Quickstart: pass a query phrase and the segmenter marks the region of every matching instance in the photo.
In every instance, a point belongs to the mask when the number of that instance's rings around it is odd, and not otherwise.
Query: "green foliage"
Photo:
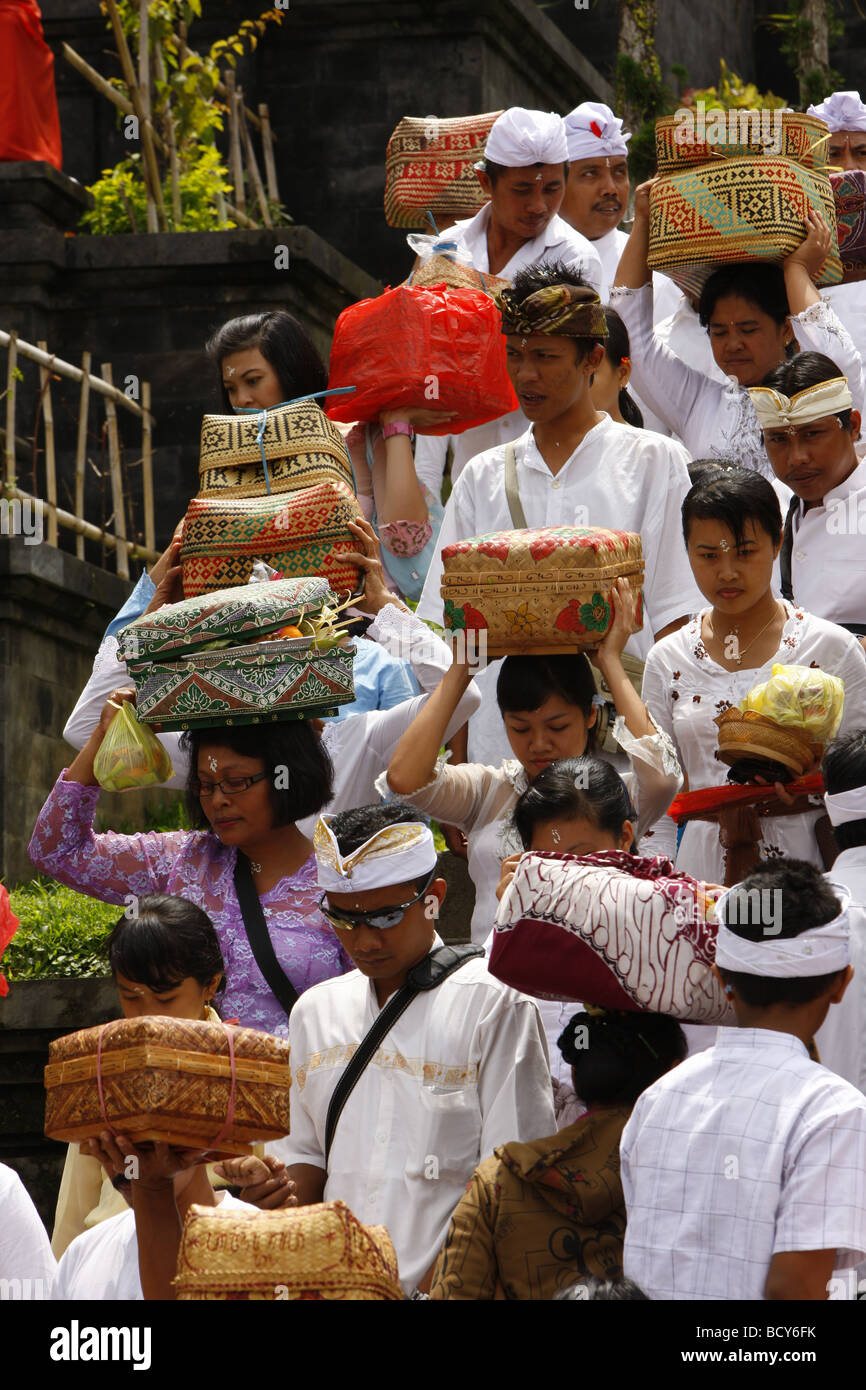
[[[135,153],[111,169],[104,170],[101,178],[88,188],[94,199],[94,206],[82,217],[81,228],[97,236],[146,231],[146,197],[140,154]],[[227,171],[216,148],[204,146],[194,162],[190,161],[179,177],[182,211],[182,218],[176,223],[173,216],[170,182],[166,179],[161,182],[169,231],[225,230],[236,225],[229,218],[220,220],[216,202],[217,194],[229,192],[230,188],[226,181]]]
[[[830,67],[825,71],[818,67],[805,70],[804,65],[812,50],[812,25],[803,15],[803,0],[786,0],[786,11],[765,16],[759,22],[779,37],[779,48],[798,78],[800,104],[804,107],[810,104],[819,104],[829,94],[843,85],[844,79],[842,74]],[[844,40],[844,23],[833,0],[826,0],[829,49]]]
[[[26,885],[10,891],[11,910],[20,918],[20,927],[2,956],[2,968],[10,981],[64,977],[85,978],[109,974],[104,945],[111,928],[120,916],[122,909],[81,894],[51,880],[34,880]]]
[[[683,94],[686,105],[695,105],[699,100],[703,102],[706,109],[773,109],[787,107],[787,98],[777,96],[770,91],[762,94],[754,83],[746,83],[735,73],[729,70],[724,60],[720,58],[720,76],[718,85],[703,89],[693,89]]]

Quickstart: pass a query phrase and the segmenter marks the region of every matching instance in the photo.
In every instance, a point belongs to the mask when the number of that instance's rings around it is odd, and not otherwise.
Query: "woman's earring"
[[[733,994],[733,987],[730,983],[724,986],[724,992],[726,996],[731,997]]]

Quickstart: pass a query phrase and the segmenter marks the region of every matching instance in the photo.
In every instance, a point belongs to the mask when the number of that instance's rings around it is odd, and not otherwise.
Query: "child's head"
[[[596,688],[588,658],[582,654],[509,656],[504,660],[497,681],[497,699],[511,748],[531,779],[556,759],[575,757],[594,751],[597,711],[593,703]]]
[[[731,889],[715,906],[720,925],[716,951],[716,971],[736,1011],[741,1026],[749,1026],[756,1015],[774,1009],[779,1016],[805,1010],[816,1015],[815,1029],[821,1024],[831,1002],[838,1002],[849,978],[849,952],[847,922],[838,922],[843,907],[833,887],[817,868],[804,860],[764,861],[740,884]]]
[[[591,387],[592,402],[596,410],[607,412],[612,418],[639,428],[644,426],[643,416],[627,389],[631,373],[630,346],[628,332],[619,314],[609,307],[605,307],[604,314],[609,336],[603,341],[604,355],[594,372]]]
[[[107,943],[109,965],[117,985],[124,1016],[162,1015],[199,1020],[206,1015],[207,1005],[219,988],[224,974],[224,964],[220,946],[210,919],[202,909],[183,897],[158,894],[149,894],[135,900],[113,928]]]
[[[588,854],[604,850],[633,851],[635,812],[625,785],[611,764],[595,757],[561,758],[540,772],[519,799],[513,812],[514,822],[524,848],[562,853]]]
[[[643,1091],[666,1072],[685,1058],[688,1050],[684,1033],[676,1020],[666,1015],[638,1012],[595,1011],[575,1013],[558,1040],[558,1046],[565,1061],[571,1065],[575,1093],[588,1106],[632,1106]]]

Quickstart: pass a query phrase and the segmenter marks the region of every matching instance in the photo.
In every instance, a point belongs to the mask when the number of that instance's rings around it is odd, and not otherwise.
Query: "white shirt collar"
[[[606,412],[600,412],[603,418],[586,433],[577,447],[558,471],[556,477],[561,477],[590,441],[594,444],[615,424]],[[550,474],[550,469],[540,452],[534,438],[534,428],[532,424],[520,442],[524,443],[524,462],[527,467]]]
[[[802,1041],[790,1033],[766,1029],[725,1027],[720,1029],[714,1049],[721,1051],[755,1049],[767,1046],[782,1048],[793,1053],[808,1057],[808,1051]]]

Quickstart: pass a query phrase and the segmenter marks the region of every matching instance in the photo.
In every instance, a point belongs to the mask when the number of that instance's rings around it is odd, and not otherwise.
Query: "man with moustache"
[[[866,445],[859,442],[861,415],[853,408],[848,382],[831,359],[817,352],[798,353],[768,374],[761,386],[749,390],[762,431],[765,450],[776,477],[794,492],[786,520],[779,562],[782,595],[809,612],[840,625],[861,638],[866,634]]]
[[[809,105],[806,113],[826,123],[830,132],[827,150],[828,163],[844,170],[866,169],[866,107],[857,91],[833,92],[820,105]]]

